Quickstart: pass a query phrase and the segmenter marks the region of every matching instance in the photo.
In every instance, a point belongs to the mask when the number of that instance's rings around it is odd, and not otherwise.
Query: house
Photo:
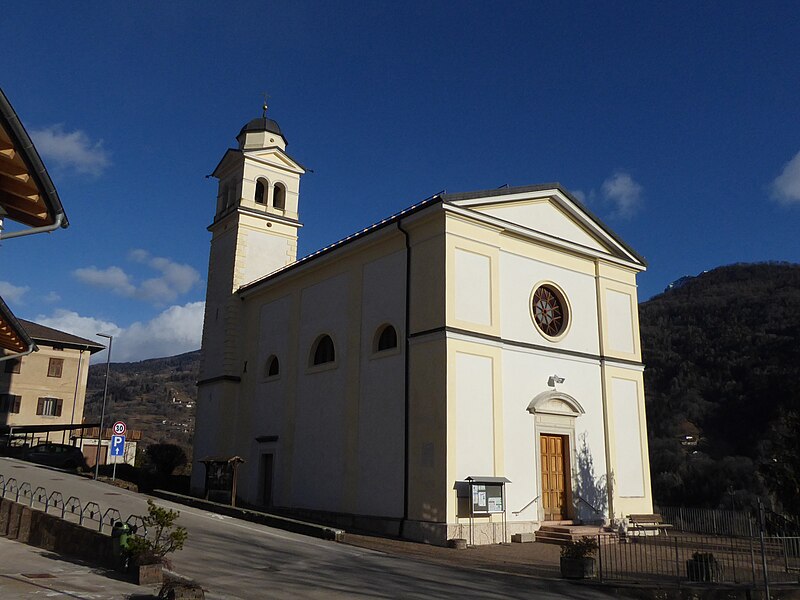
[[[237,489],[238,501],[438,544],[469,534],[476,544],[498,541],[504,521],[509,534],[536,531],[542,524],[555,521],[597,522],[633,513],[652,513],[636,281],[646,262],[560,184],[548,184],[433,196],[298,261],[301,164],[290,156],[280,126],[265,115],[246,124],[213,173],[219,184],[211,241],[194,446],[194,458],[242,456]],[[192,492],[204,494],[204,466],[197,461],[192,472]],[[506,481],[502,495],[489,492],[498,481]],[[469,481],[490,483],[466,493]]]
[[[12,431],[16,425],[16,431],[26,430],[33,434],[35,440],[64,442],[70,440],[70,430],[59,426],[82,424],[90,356],[104,349],[102,344],[19,318],[20,324],[36,345],[39,351],[0,363],[0,430]]]

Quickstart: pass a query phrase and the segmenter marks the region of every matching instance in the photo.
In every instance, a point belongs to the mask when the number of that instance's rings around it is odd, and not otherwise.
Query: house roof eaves
[[[29,176],[33,179],[47,209],[47,226],[56,223],[58,215],[62,215],[61,227],[66,228],[70,225],[57,191],[36,148],[13,107],[0,87],[0,124],[5,130],[26,166]],[[34,220],[25,220],[18,216],[12,219],[28,226],[41,226],[42,222]]]
[[[30,321],[19,319],[33,340],[46,344],[53,343],[78,348],[86,348],[93,354],[106,348],[105,346],[97,342],[74,335]]]
[[[15,354],[24,352],[32,348],[36,349],[33,339],[13,313],[3,299],[0,296],[0,330],[8,328],[9,332],[8,337],[4,334],[0,339],[0,348],[8,350]],[[13,335],[16,339],[18,343],[6,343],[4,338],[7,337],[11,338]]]

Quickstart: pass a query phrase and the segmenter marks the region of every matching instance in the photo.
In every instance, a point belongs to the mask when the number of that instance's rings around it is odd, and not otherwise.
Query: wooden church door
[[[540,439],[541,471],[542,493],[541,497],[545,521],[558,521],[568,519],[567,487],[569,478],[566,460],[569,455],[567,436],[541,434]]]

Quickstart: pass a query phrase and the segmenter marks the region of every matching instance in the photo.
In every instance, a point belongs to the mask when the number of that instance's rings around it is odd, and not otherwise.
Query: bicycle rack
[[[60,505],[62,509],[62,519],[63,515],[64,503],[62,494],[58,491],[54,491],[48,496],[47,501],[45,505],[45,513],[47,513],[50,506],[58,509]]]
[[[35,489],[31,495],[29,507],[33,507],[34,500],[46,506],[47,498],[47,493],[44,487],[40,486]]]
[[[117,509],[113,508],[109,508],[103,514],[100,520],[99,532],[102,532],[104,523],[113,526],[114,522],[121,521],[121,514]]]
[[[79,525],[83,525],[85,517],[85,513],[88,511],[88,515],[89,520],[94,521],[95,519],[95,515],[100,515],[101,511],[100,507],[97,503],[93,502],[88,502],[83,508],[80,513]],[[102,527],[102,517],[99,519],[100,523],[100,527]]]
[[[32,498],[32,494],[31,485],[29,482],[23,482],[18,489],[16,501],[19,502],[20,500],[20,495],[24,498],[29,497],[27,498]]]
[[[62,507],[62,518],[65,518],[65,513],[68,509],[70,513],[75,514],[79,514],[82,512],[80,500],[76,496],[71,496]]]

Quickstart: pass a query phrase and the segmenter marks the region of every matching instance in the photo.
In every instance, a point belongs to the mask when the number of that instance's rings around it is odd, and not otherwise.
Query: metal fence
[[[664,506],[656,509],[666,523],[670,523],[676,531],[699,534],[747,537],[752,537],[757,534],[758,530],[757,522],[753,516],[747,512],[729,510],[696,508],[672,507]]]
[[[599,544],[598,557],[598,576],[601,581],[646,581],[677,584],[700,582],[761,585],[764,580],[765,570],[768,581],[778,583],[800,583],[800,537],[765,537],[762,543],[759,537],[736,537],[671,533],[666,535],[633,536],[625,543]]]

